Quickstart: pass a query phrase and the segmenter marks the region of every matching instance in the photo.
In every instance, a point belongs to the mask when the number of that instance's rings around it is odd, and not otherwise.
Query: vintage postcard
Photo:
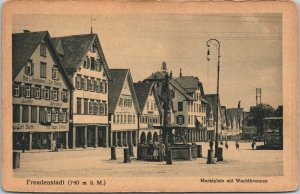
[[[2,26],[2,184],[4,191],[24,192],[265,192],[293,191],[298,188],[298,22],[297,5],[291,1],[106,1],[13,1],[4,2]]]

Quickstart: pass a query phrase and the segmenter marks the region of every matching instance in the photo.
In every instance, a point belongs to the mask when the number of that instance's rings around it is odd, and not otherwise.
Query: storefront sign
[[[36,127],[34,125],[30,124],[26,123],[28,124],[21,124],[13,125],[13,129],[16,130],[24,130],[33,129]]]
[[[23,79],[23,81],[30,82],[34,84],[44,85],[57,86],[61,87],[62,85],[63,84],[57,81],[50,80],[38,79],[31,77],[25,76],[24,74]]]

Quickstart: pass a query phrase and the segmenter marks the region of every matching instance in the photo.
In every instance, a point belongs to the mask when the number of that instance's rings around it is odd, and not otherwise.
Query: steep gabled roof
[[[189,93],[194,93],[196,89],[197,91],[198,87],[200,87],[201,95],[204,95],[204,91],[202,83],[201,83],[197,77],[191,76],[181,76],[177,78],[176,77],[176,81]]]
[[[227,120],[229,123],[234,121],[234,120],[238,121],[242,121],[243,117],[243,108],[227,108],[226,110]]]
[[[135,106],[137,113],[139,114],[140,111],[137,98],[135,92],[132,80],[131,74],[129,69],[110,69],[110,71],[112,78],[113,79],[108,82],[109,91],[108,96],[109,101],[109,105],[108,112],[110,113],[114,113],[118,103],[123,87],[124,84],[127,79],[128,82],[128,86],[132,94],[133,102]]]
[[[151,82],[143,83],[145,82],[140,82],[132,84],[134,85],[135,92],[138,100],[139,107],[141,111],[142,112],[146,103],[148,97],[150,93],[153,86],[153,83]]]
[[[48,32],[49,31],[43,31],[39,32],[32,32],[20,33],[16,33],[12,35],[12,48],[13,74],[13,79],[17,76],[21,69],[23,68],[39,45],[44,40],[48,47],[47,47],[52,55],[53,59],[57,65],[64,77],[64,78],[70,89],[74,89],[74,87],[68,76],[64,67],[59,59],[58,55],[53,44],[50,36]]]
[[[13,67],[12,69],[13,73],[13,77],[14,79],[22,68],[26,64],[28,60],[32,55],[42,40],[44,40],[46,36],[50,36],[49,35],[47,31],[43,31],[39,32],[35,32],[21,33],[16,33],[12,35],[12,58]]]
[[[146,81],[156,81],[165,79],[165,77],[166,73],[160,71],[156,71],[158,72],[152,73],[152,75],[151,75],[145,79],[143,80]]]
[[[53,42],[57,45],[60,39],[62,45],[64,56],[63,60],[62,60],[65,67],[69,72],[73,72],[77,71],[77,69],[82,63],[86,54],[93,43],[94,42],[96,43],[99,54],[104,66],[104,69],[108,77],[108,79],[111,79],[111,77],[107,63],[97,34],[83,34],[79,35],[74,35],[70,36],[58,37],[53,38]]]
[[[215,120],[217,116],[217,94],[206,94],[205,96],[204,94],[204,98],[208,101],[209,106],[209,110],[212,110],[213,112],[213,116]],[[219,106],[220,108],[220,104],[219,102]]]

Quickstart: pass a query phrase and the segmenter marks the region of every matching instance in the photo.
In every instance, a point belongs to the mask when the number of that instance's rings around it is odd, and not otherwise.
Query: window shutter
[[[60,111],[59,114],[59,122],[62,123],[63,121],[63,112]]]
[[[34,63],[32,61],[31,66],[31,75],[34,75]]]
[[[55,111],[52,111],[52,122],[55,122]]]
[[[32,84],[31,89],[31,98],[35,98],[35,88]]]
[[[53,100],[53,89],[50,89],[50,100]]]
[[[40,94],[40,98],[43,99],[44,99],[44,88],[41,88],[40,92],[41,90]]]
[[[16,84],[13,83],[12,86],[12,96],[14,96],[14,88]]]
[[[55,79],[54,73],[55,69],[56,68],[52,67],[52,79]]]
[[[91,89],[91,80],[89,78],[87,82],[88,85],[87,90],[90,91]]]
[[[81,89],[84,89],[84,79],[85,78],[81,77]]]
[[[57,90],[57,101],[60,101],[61,100],[61,96],[59,95],[63,92],[60,92],[60,90]],[[62,100],[63,100],[63,99],[62,98]]]
[[[21,85],[20,90],[20,96],[23,97],[25,96],[26,91],[25,90],[25,86],[23,85]]]

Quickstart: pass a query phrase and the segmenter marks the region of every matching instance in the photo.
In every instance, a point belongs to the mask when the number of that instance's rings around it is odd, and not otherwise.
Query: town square
[[[165,176],[283,176],[283,126],[281,32],[282,15],[274,14],[235,14],[179,15],[143,15],[139,17],[115,15],[74,16],[85,27],[76,27],[64,28],[64,20],[69,21],[73,16],[66,15],[58,20],[58,16],[54,15],[47,16],[47,25],[42,22],[40,17],[16,16],[13,24],[12,45],[12,93],[13,97],[12,164],[14,177],[84,176],[89,177],[101,175],[117,177]],[[120,20],[125,21],[126,25],[120,25]],[[206,29],[211,24],[210,33]],[[232,54],[231,49],[240,55]],[[237,32],[236,24],[241,26]]]

